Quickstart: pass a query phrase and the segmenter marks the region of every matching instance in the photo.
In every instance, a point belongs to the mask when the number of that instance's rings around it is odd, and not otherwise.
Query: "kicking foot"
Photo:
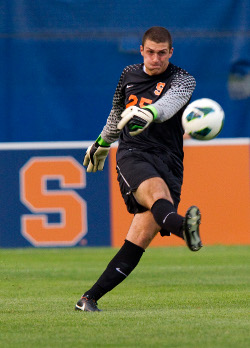
[[[199,233],[199,227],[201,220],[201,215],[198,207],[194,206],[191,206],[187,211],[184,219],[183,226],[183,233],[184,239],[187,245],[191,251],[198,251],[202,246],[202,244]]]

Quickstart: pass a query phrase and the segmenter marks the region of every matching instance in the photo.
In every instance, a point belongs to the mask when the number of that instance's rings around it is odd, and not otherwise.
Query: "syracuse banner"
[[[32,143],[4,144],[0,145],[0,188],[1,192],[0,199],[0,247],[15,247],[34,246],[38,247],[87,245],[92,246],[110,246],[110,217],[109,194],[109,172],[108,160],[104,172],[86,176],[86,169],[81,165],[87,147],[90,143],[85,142],[79,143],[71,142],[69,143]]]
[[[116,145],[112,147],[102,172],[88,173],[81,164],[87,147],[93,142],[43,142],[45,143],[1,143],[0,148],[0,247],[21,247],[32,246],[36,247],[111,246],[118,247],[122,245],[133,216],[127,212],[119,191],[115,166]],[[204,142],[185,140],[184,181],[179,211],[182,215],[190,205],[198,205],[202,214],[201,230],[203,243],[207,245],[220,244],[250,244],[250,197],[249,193],[250,139],[242,139],[220,139]],[[185,245],[182,241],[174,236],[164,238],[157,236],[151,246]]]

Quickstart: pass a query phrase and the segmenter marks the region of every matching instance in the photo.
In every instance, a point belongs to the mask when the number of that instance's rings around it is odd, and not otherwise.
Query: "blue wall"
[[[6,142],[13,141],[92,140],[97,137],[105,122],[110,110],[114,91],[122,70],[125,65],[141,62],[141,57],[138,51],[142,34],[149,26],[158,25],[167,27],[172,32],[174,43],[174,54],[171,61],[189,71],[197,79],[197,87],[192,100],[203,97],[215,99],[222,105],[226,114],[226,123],[219,137],[249,137],[250,130],[250,0],[223,0],[219,2],[210,2],[203,0],[191,1],[187,0],[177,1],[168,0],[150,1],[140,0],[135,2],[130,0],[125,1],[55,0],[2,0],[0,4],[0,106],[1,114],[0,141]]]

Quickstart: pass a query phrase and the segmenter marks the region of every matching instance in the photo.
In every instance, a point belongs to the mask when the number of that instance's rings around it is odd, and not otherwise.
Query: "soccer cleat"
[[[201,215],[198,207],[194,206],[191,206],[187,211],[184,219],[183,226],[183,233],[184,239],[187,245],[191,251],[198,251],[202,246],[202,244],[199,233],[199,227],[201,220]]]
[[[101,311],[97,306],[97,302],[93,299],[89,298],[88,294],[87,296],[82,296],[80,300],[79,300],[75,306],[75,310],[80,310],[90,312]]]

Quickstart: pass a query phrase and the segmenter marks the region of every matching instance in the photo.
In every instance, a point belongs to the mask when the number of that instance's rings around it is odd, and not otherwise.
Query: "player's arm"
[[[134,106],[127,109],[121,114],[122,119],[118,125],[118,129],[123,129],[126,125],[128,126],[130,135],[134,136],[140,133],[149,126],[151,122],[155,122],[160,123],[165,121],[169,119],[177,113],[183,106],[187,104],[191,97],[196,85],[195,80],[193,77],[184,71],[182,71],[175,75],[172,81],[170,89],[157,101],[154,103],[141,108]]]
[[[184,106],[188,103],[190,99],[195,88],[196,84],[194,77],[189,74],[182,69],[178,74],[175,75],[171,83],[171,87],[167,90],[165,94],[153,104],[146,107],[148,108],[152,107],[155,111],[155,117],[154,121],[160,123],[165,121],[169,119],[173,116]]]
[[[98,138],[96,139],[95,143],[90,146],[87,150],[84,158],[83,165],[87,167],[87,172],[94,172],[103,170],[105,161],[110,149],[110,145],[114,142],[119,138],[120,131],[117,127],[118,122],[121,118],[121,114],[125,108],[124,97],[121,90],[123,76],[125,72],[123,72],[118,83],[113,99],[113,105],[110,113],[107,120],[106,124]]]

